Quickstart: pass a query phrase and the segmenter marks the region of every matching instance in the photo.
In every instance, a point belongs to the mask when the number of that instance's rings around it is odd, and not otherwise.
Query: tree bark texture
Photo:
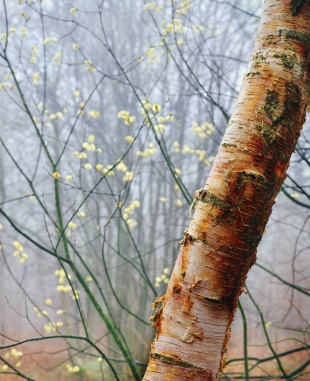
[[[193,203],[195,210],[189,226],[181,243],[181,248],[165,296],[154,302],[158,309],[151,319],[157,331],[151,350],[148,366],[143,381],[216,381],[225,366],[225,353],[230,334],[230,328],[247,273],[255,261],[257,245],[261,239],[275,199],[285,179],[290,159],[304,122],[308,103],[310,53],[310,1],[266,0],[253,51],[237,102],[209,176],[203,189],[197,191]]]

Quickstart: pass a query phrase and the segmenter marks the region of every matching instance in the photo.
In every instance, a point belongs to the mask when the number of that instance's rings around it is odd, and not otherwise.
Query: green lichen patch
[[[286,39],[291,39],[296,40],[309,47],[310,47],[310,39],[307,34],[300,32],[299,32],[295,30],[288,29],[284,30],[280,30],[279,33],[280,38],[282,34],[284,35]]]
[[[271,144],[276,140],[277,136],[277,129],[273,127],[273,126],[263,122],[260,122],[256,127],[256,128],[269,146]]]
[[[198,366],[191,363],[174,357],[161,354],[157,353],[151,353],[150,356],[150,358],[152,358],[156,360],[158,360],[166,364],[174,366],[179,366],[185,368],[195,369],[204,370],[204,369]]]
[[[291,126],[296,117],[296,115],[299,109],[301,101],[301,93],[299,87],[296,83],[292,82],[288,82],[285,87],[285,91],[284,112],[283,116],[284,118],[284,122],[283,124],[288,127],[292,127]]]
[[[294,65],[296,57],[296,55],[289,55],[283,54],[285,53],[279,54],[278,53],[273,56],[277,58],[281,58],[281,59],[284,65],[290,68],[292,68]]]
[[[298,14],[301,10],[306,1],[307,0],[292,0],[291,2],[290,9],[293,16],[297,16]]]
[[[264,42],[264,46],[273,45],[274,45],[278,43],[278,39],[274,34],[270,34],[266,36]]]
[[[271,185],[271,183],[263,176],[259,174],[251,172],[249,172],[243,171],[239,173],[239,177],[238,178],[241,184],[245,182],[245,181],[249,181],[253,182],[257,185],[262,186],[266,188],[269,188]]]
[[[297,84],[293,82],[289,82],[285,84],[284,98],[281,102],[279,95],[274,91],[267,90],[266,100],[263,107],[263,111],[272,121],[271,125],[268,125],[263,122],[257,126],[265,140],[270,144],[276,139],[277,135],[277,130],[274,128],[281,124],[286,127],[291,128],[293,123],[296,119],[296,115],[300,106],[301,99],[301,95],[300,90]]]
[[[221,145],[221,146],[226,148],[231,147],[237,148],[237,145],[236,144],[232,144],[224,143],[222,144]]]
[[[257,75],[257,76],[261,74],[259,71],[251,71],[247,73],[246,76],[248,77]]]
[[[210,204],[221,209],[226,209],[231,207],[231,205],[227,202],[221,199],[217,196],[209,191],[204,189],[202,189],[198,191],[197,199],[202,202]]]
[[[279,104],[278,95],[275,91],[272,91],[268,90],[267,93],[265,105],[263,107],[264,112],[265,112],[270,119],[273,119],[274,117],[275,112],[278,108]]]

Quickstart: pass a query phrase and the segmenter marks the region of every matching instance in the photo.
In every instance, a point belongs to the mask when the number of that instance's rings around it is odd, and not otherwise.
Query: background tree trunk
[[[156,301],[155,305],[164,304],[155,313],[152,319],[157,331],[144,381],[217,380],[224,367],[226,346],[230,335],[230,327],[247,274],[256,257],[256,249],[264,231],[275,199],[286,176],[286,171],[304,121],[308,102],[309,79],[310,19],[310,4],[306,1],[266,0],[253,52],[237,103],[204,189],[197,191],[193,204],[194,213],[189,228],[185,233],[181,248],[165,297]]]

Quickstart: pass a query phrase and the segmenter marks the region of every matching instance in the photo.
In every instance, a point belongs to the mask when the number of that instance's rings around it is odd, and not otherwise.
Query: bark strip
[[[248,272],[256,258],[256,249],[264,231],[275,199],[285,179],[290,159],[305,119],[309,92],[310,6],[308,1],[266,0],[253,51],[237,102],[209,176],[203,189],[197,191],[192,205],[193,217],[181,243],[181,247],[160,312],[156,316],[156,336],[152,346],[149,365],[143,381],[217,380],[224,367],[226,346],[230,336],[230,328],[241,292]]]

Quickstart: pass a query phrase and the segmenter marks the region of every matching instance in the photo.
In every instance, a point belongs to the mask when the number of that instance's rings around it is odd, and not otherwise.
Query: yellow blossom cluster
[[[296,199],[300,198],[300,194],[298,193],[291,193],[290,196],[291,198]]]
[[[89,170],[93,169],[92,168],[92,165],[90,163],[86,163],[85,165],[84,163],[84,169]]]
[[[52,173],[54,174],[52,175],[54,179],[60,179],[61,175],[59,172],[56,171]]]
[[[182,173],[181,169],[177,168],[175,168],[174,171],[176,175],[177,178],[180,177],[181,173]]]
[[[5,89],[9,90],[13,90],[14,86],[12,84],[8,84],[0,83],[0,90],[4,90]]]
[[[66,278],[66,274],[63,268],[60,269],[55,271],[54,274],[58,277],[59,277],[57,289],[59,292],[68,293],[68,292],[72,292],[72,299],[75,300],[79,299],[79,290],[73,290],[70,284],[65,285],[64,282],[65,284],[67,277],[70,281],[71,279],[71,275],[68,274]]]
[[[55,276],[59,277],[58,283],[62,285],[63,284],[65,283],[66,279],[66,274],[63,268],[60,269],[55,271],[54,274]],[[71,278],[71,275],[70,274],[67,275],[70,281]]]
[[[63,112],[59,111],[58,112],[50,114],[49,116],[50,120],[52,120],[61,119],[63,116]],[[49,114],[49,110],[45,110],[45,114]],[[66,109],[63,110],[65,114],[67,111]]]
[[[44,325],[44,329],[47,333],[56,332],[58,328],[62,327],[63,326],[63,322],[62,321],[58,321],[56,322],[50,322]]]
[[[124,211],[123,217],[126,221],[127,220],[129,216],[133,213],[136,208],[140,208],[140,202],[137,200],[132,200],[129,205],[125,208],[124,207],[123,213]]]
[[[48,44],[57,43],[58,41],[58,39],[54,37],[47,37],[49,38],[45,38],[44,43],[44,44]]]
[[[23,355],[23,353],[22,352],[17,350],[16,348],[12,348],[10,352],[6,352],[4,355],[4,359],[7,360],[11,359],[12,358],[18,361],[15,363],[15,367],[18,368],[22,365],[22,361],[21,363],[20,359]],[[8,364],[7,366],[6,364],[2,366],[2,371],[6,371],[8,368]]]
[[[192,25],[192,28],[194,32],[202,32],[204,31],[204,27],[201,25],[194,25],[196,24]]]
[[[120,160],[116,166],[116,170],[124,173],[123,181],[127,182],[132,181],[134,176],[134,172],[128,170],[128,168],[125,163],[124,163],[121,161]]]
[[[165,26],[165,28],[161,30],[162,35],[167,36],[165,35],[179,33],[181,34],[185,32],[185,30],[180,19],[175,18],[172,23],[167,23],[167,24],[164,22],[161,24]]]
[[[76,289],[77,290],[73,290],[72,300],[73,299],[74,300],[78,300],[79,298],[80,291]]]
[[[108,165],[102,169],[102,172],[107,176],[114,176],[115,174],[116,173],[112,170],[113,166],[114,165]],[[96,167],[97,169],[97,166]]]
[[[28,258],[28,257],[27,253],[24,252],[22,244],[18,241],[14,241],[13,244],[14,248],[16,249],[13,254],[14,257],[18,257],[20,258],[19,261],[20,264],[24,264]]]
[[[135,138],[133,136],[129,135],[128,135],[124,138],[127,142],[132,143],[133,143]]]
[[[66,367],[69,373],[78,373],[80,370],[81,369],[77,366],[72,366],[68,364],[67,363]]]
[[[166,127],[167,126],[162,123],[157,123],[159,124],[154,124],[153,126],[156,133],[161,134],[163,133],[166,128]]]
[[[147,58],[147,63],[151,64],[151,63],[155,62],[159,64],[160,62],[160,60],[156,54],[156,50],[155,47],[151,47],[144,52],[144,57]],[[139,61],[143,60],[140,57]]]
[[[156,277],[155,280],[155,287],[160,287],[161,283],[167,284],[169,282],[169,278],[167,276],[170,272],[168,268],[164,268],[162,273],[161,275]]]
[[[52,300],[49,298],[48,297],[45,301],[45,303],[47,306],[51,306],[52,304]]]
[[[67,293],[71,291],[72,289],[70,285],[59,285],[58,284],[57,289],[60,292]]]
[[[137,156],[142,157],[146,157],[154,154],[158,151],[157,150],[152,142],[148,144],[148,148],[146,150],[142,151],[138,151],[136,154]]]
[[[39,73],[33,73],[32,76],[33,80],[33,84],[34,86],[38,86],[38,84],[40,77]]]
[[[155,131],[158,132],[162,133],[166,127],[167,126],[163,123],[172,122],[174,118],[172,114],[167,115],[166,117],[162,116],[157,116],[157,114],[161,111],[162,107],[158,104],[156,104],[156,103],[152,105],[148,100],[144,100],[142,101],[141,114],[144,115],[148,120],[147,125],[150,126],[150,120],[154,119],[156,116],[156,124],[153,124]]]
[[[59,321],[55,322],[49,322],[43,326],[44,329],[47,333],[56,332],[58,328],[63,326],[63,322],[62,321]],[[42,310],[37,307],[34,307],[34,311],[36,312],[38,317],[40,318],[45,316],[46,317],[48,316],[48,312],[46,310]],[[48,297],[45,301],[45,303],[47,306],[51,306],[52,304],[52,300],[49,298]],[[57,310],[57,315],[59,315],[63,314],[63,310]]]
[[[156,114],[157,114],[161,111],[162,107],[158,104],[156,103],[152,105],[148,100],[142,100],[141,114],[144,115],[148,115],[150,119],[154,117],[154,115],[149,113],[152,111]],[[163,122],[165,119],[161,120],[158,121]]]
[[[132,228],[136,227],[138,225],[137,221],[132,219],[129,219],[126,221],[129,227]]]
[[[88,158],[88,154],[84,151],[93,152],[97,152],[95,153],[99,154],[103,153],[101,148],[97,148],[94,142],[95,142],[95,137],[92,133],[90,136],[89,134],[87,141],[82,142],[82,150],[80,151],[74,151],[72,152],[73,156],[74,156],[82,160]],[[93,166],[90,162],[83,164],[83,168],[87,170],[92,170]],[[103,168],[102,164],[98,164],[94,167],[100,172]]]
[[[200,125],[196,122],[194,122],[193,125],[192,130],[197,134],[199,138],[204,139],[211,135],[214,131],[214,126],[210,123],[208,123],[206,122],[201,125]]]
[[[5,359],[9,359],[9,358],[13,357],[17,359],[18,359],[23,356],[23,353],[22,352],[17,350],[16,348],[12,348],[10,352],[6,352],[4,356]]]
[[[181,207],[183,205],[182,200],[178,199],[175,200],[175,205]]]
[[[123,213],[123,219],[125,220],[129,227],[133,228],[133,227],[137,226],[137,221],[129,217],[132,215],[135,210],[135,209],[140,207],[140,203],[138,200],[134,200],[130,202],[130,204],[126,207],[124,208]],[[120,209],[122,205],[120,203],[119,205]]]
[[[134,174],[134,172],[129,171],[127,166],[124,162],[120,161],[119,161],[115,168],[116,168],[117,171],[124,172],[125,176],[124,174],[123,180],[126,181],[132,181]]]
[[[87,152],[95,152],[100,155],[102,152],[101,148],[97,148],[95,144],[95,136],[92,134],[88,136],[88,140],[83,142],[81,151],[72,151],[72,155],[82,160],[89,158]],[[112,170],[114,166],[112,165],[107,165],[105,168],[102,164],[98,163],[95,166],[88,162],[83,165],[84,170],[92,170],[94,167],[98,171],[103,173],[105,175],[110,176],[114,176],[115,172]],[[128,170],[128,166],[120,160],[115,167],[118,172],[124,172],[123,181],[128,182],[132,181],[134,176],[134,172]],[[71,177],[68,181],[73,179]],[[132,116],[128,118],[133,118]]]
[[[173,144],[174,148],[174,152],[178,153],[180,152],[185,155],[185,154],[189,154],[196,155],[198,159],[199,162],[203,162],[204,164],[208,166],[213,162],[214,158],[214,156],[210,156],[208,159],[206,156],[206,151],[202,149],[198,149],[190,148],[191,147],[187,144],[186,144],[181,148],[178,142],[176,140]]]
[[[7,80],[7,83],[0,83],[0,90],[3,89],[9,90],[13,90],[14,87],[12,83],[9,82],[12,80],[12,76],[11,73],[7,72],[6,73],[4,78],[6,82]],[[16,72],[17,71],[13,70],[13,73],[16,74]]]
[[[132,181],[134,176],[134,172],[128,171],[126,171],[124,177],[123,176],[123,181],[128,182]]]
[[[23,36],[26,37],[28,34],[27,28],[24,26],[22,28],[21,26],[21,31]]]
[[[62,52],[60,51],[58,51],[55,55],[52,60],[57,64],[61,64]]]
[[[82,148],[86,150],[87,151],[91,151],[99,153],[101,153],[101,149],[99,152],[97,149],[96,145],[94,144],[95,140],[95,136],[92,134],[88,136],[88,140],[82,143]]]
[[[35,58],[39,56],[39,52],[37,46],[35,45],[33,45],[31,49],[32,55],[30,58],[30,62],[34,64],[37,62],[37,58]]]
[[[78,225],[74,222],[72,221],[71,220],[68,224],[69,229],[67,230],[66,235],[69,237],[71,237],[73,233],[71,232],[76,229],[77,229]]]
[[[91,110],[89,113],[90,118],[99,118],[100,114],[100,112],[95,110]]]
[[[96,69],[91,60],[86,60],[84,61],[85,67],[85,69],[88,71],[92,72],[96,72]]]
[[[146,10],[155,10],[153,11],[158,12],[162,10],[163,10],[163,5],[156,5],[156,2],[154,1],[150,2],[149,2],[144,5],[143,9]]]
[[[73,180],[73,176],[70,174],[69,176],[68,174],[65,178],[65,179],[67,182],[71,182]]]
[[[125,124],[126,125],[130,125],[134,122],[136,121],[136,116],[130,116],[130,114],[128,110],[122,110],[117,114],[118,118],[123,119]]]
[[[128,171],[128,167],[127,166],[124,162],[120,161],[119,162],[116,166],[116,168],[115,166],[116,170],[123,172],[127,172]]]
[[[48,316],[48,312],[46,310],[42,310],[37,307],[34,307],[34,312],[36,312],[38,317],[40,318],[44,316]]]
[[[178,14],[186,15],[188,12],[192,7],[192,0],[183,0],[185,1],[181,1],[178,6],[178,9],[175,10],[175,13]]]
[[[147,126],[150,127],[151,125],[151,120],[155,118],[156,123],[153,123],[153,127],[156,133],[161,134],[163,133],[166,128],[167,127],[165,123],[172,122],[173,120],[173,116],[174,115],[170,114],[165,117],[163,116],[157,116],[157,114],[161,111],[162,107],[158,104],[152,104],[146,100],[142,102],[141,114],[145,116],[145,120],[147,121]]]

